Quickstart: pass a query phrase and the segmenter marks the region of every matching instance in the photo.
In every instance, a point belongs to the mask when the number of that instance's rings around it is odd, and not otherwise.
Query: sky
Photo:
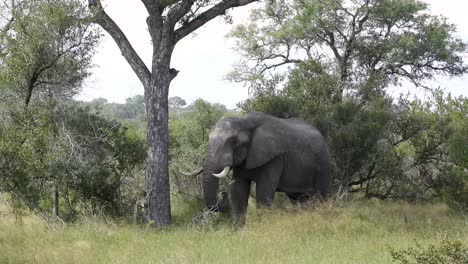
[[[224,79],[231,69],[233,65],[242,58],[234,49],[235,42],[225,37],[235,25],[247,20],[249,11],[253,5],[249,6],[236,8],[229,12],[233,18],[233,25],[228,24],[221,18],[215,18],[204,26],[178,43],[174,51],[171,67],[175,68],[180,71],[177,77],[172,81],[169,96],[179,96],[190,103],[199,98],[212,102],[222,103],[229,108],[235,108],[237,103],[248,98],[248,89],[239,83],[234,83]],[[94,58],[95,67],[92,71],[92,75],[86,80],[82,91],[76,99],[88,101],[100,97],[105,98],[110,102],[124,103],[125,99],[136,95],[143,94],[143,87],[133,71],[122,56],[119,49],[111,37],[106,32]],[[105,10],[121,28],[137,52],[147,65],[150,65],[151,53],[152,49],[145,21],[147,14],[143,5],[140,0],[102,0]],[[430,6],[432,14],[439,14],[448,18],[451,23],[457,25],[457,36],[468,42],[468,17],[465,12],[468,8],[468,0],[425,0]],[[451,79],[443,77],[436,78],[432,85],[439,86],[454,95],[463,95],[468,96],[468,76]],[[409,83],[402,88],[394,89],[391,93],[395,95],[405,90],[415,90]],[[416,90],[417,95],[424,96],[424,90]]]

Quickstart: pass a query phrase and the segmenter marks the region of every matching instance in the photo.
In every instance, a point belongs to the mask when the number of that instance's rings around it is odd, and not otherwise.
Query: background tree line
[[[429,86],[427,81],[437,74],[460,76],[468,70],[462,59],[467,50],[466,44],[455,37],[455,27],[442,17],[430,15],[426,4],[413,0],[360,0],[280,1],[269,1],[251,13],[251,23],[236,27],[229,36],[238,42],[239,51],[245,60],[228,76],[233,80],[244,82],[250,87],[251,97],[238,105],[243,112],[260,111],[284,118],[300,117],[317,126],[324,134],[329,142],[333,160],[333,196],[339,197],[353,193],[368,198],[418,200],[445,199],[453,208],[468,210],[468,119],[467,98],[451,96]],[[56,214],[65,220],[73,220],[81,213],[103,213],[117,217],[130,216],[145,197],[144,161],[147,157],[147,107],[143,96],[129,97],[124,104],[110,103],[101,98],[88,102],[77,102],[72,99],[91,70],[91,59],[101,34],[90,24],[93,16],[80,0],[54,1],[3,1],[0,40],[0,192],[8,194],[16,208],[27,207],[48,216]],[[201,165],[210,130],[220,116],[241,114],[220,104],[212,104],[200,99],[189,105],[180,97],[168,98],[169,120],[169,170],[172,195],[188,203],[202,198],[198,179],[182,176],[178,171],[189,171]],[[403,82],[408,82],[427,91],[428,97],[421,99],[409,94],[394,98],[388,94],[388,87],[396,87]]]

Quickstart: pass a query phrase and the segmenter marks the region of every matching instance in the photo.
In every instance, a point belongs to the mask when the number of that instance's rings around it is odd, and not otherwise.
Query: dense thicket
[[[65,219],[73,219],[79,213],[108,213],[117,217],[129,210],[136,191],[130,188],[136,172],[141,170],[146,153],[146,147],[142,138],[119,123],[105,118],[87,108],[70,104],[51,114],[48,110],[55,108],[38,109],[33,115],[13,116],[9,125],[0,129],[0,155],[1,171],[0,186],[1,190],[10,194],[15,205],[24,205],[47,215],[52,210]]]
[[[327,137],[331,150],[333,162],[333,185],[338,195],[353,192],[363,193],[366,197],[389,198],[401,198],[414,201],[446,195],[454,207],[467,209],[466,187],[468,182],[466,146],[468,138],[466,131],[467,117],[467,98],[444,95],[442,91],[431,89],[429,80],[437,74],[458,76],[466,73],[467,68],[462,59],[467,50],[465,43],[455,37],[455,27],[442,17],[429,15],[427,4],[414,0],[354,1],[328,0],[324,1],[276,1],[254,11],[249,24],[239,26],[230,34],[238,43],[239,50],[245,59],[230,75],[232,79],[246,82],[251,89],[252,97],[238,105],[245,111],[261,111],[285,118],[300,117],[316,125]],[[389,87],[396,88],[409,83],[426,90],[424,98],[406,95],[395,98],[390,97],[387,92]]]
[[[91,59],[100,34],[89,25],[87,9],[80,1],[70,0],[59,1],[2,1],[2,15],[0,41],[0,88],[2,99],[0,103],[0,192],[7,193],[17,209],[23,206],[38,211],[47,217],[52,213],[65,219],[73,219],[81,211],[110,213],[119,216],[125,208],[125,201],[129,199],[127,191],[122,187],[142,165],[147,152],[144,142],[138,135],[117,122],[105,118],[98,112],[71,102],[72,96],[78,92],[83,81],[90,73]]]
[[[267,1],[263,7],[254,11],[250,24],[237,27],[232,33],[245,60],[230,76],[234,80],[247,82],[253,95],[238,105],[245,112],[260,111],[284,118],[299,117],[317,126],[327,138],[333,159],[333,195],[341,196],[351,193],[383,199],[427,200],[439,197],[455,208],[468,211],[468,98],[455,97],[428,86],[428,82],[435,73],[458,76],[466,73],[467,68],[462,59],[466,52],[466,44],[455,37],[455,27],[443,18],[429,15],[425,3],[413,0],[358,0],[286,1]],[[148,149],[144,139],[147,134],[148,114],[144,96],[139,95],[128,99],[124,104],[110,103],[101,98],[88,102],[77,102],[72,100],[90,71],[92,56],[100,35],[89,23],[89,14],[78,0],[54,1],[7,1],[3,2],[0,42],[0,192],[7,193],[17,209],[23,206],[39,211],[45,216],[55,215],[67,220],[75,219],[80,213],[104,213],[115,216],[137,216],[147,204],[148,195],[145,191],[145,161]],[[169,120],[168,162],[172,194],[186,201],[202,199],[200,183],[196,177],[189,178],[179,172],[196,170],[202,164],[210,130],[220,117],[239,113],[229,111],[222,104],[212,104],[200,99],[189,105],[180,97],[168,98]],[[396,89],[406,81],[426,90],[425,96],[403,95],[393,99],[387,92],[389,87]],[[225,181],[220,190],[228,186]]]

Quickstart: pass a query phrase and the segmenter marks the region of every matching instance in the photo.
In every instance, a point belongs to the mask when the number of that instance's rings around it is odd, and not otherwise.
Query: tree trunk
[[[59,215],[59,194],[58,187],[56,182],[54,182],[53,187],[53,215],[56,217],[60,216]]]
[[[149,14],[147,21],[153,47],[152,67],[151,72],[136,52],[120,28],[107,14],[98,0],[88,0],[88,5],[94,15],[94,23],[98,24],[111,35],[119,47],[123,55],[145,87],[145,99],[148,121],[147,142],[149,146],[148,155],[146,166],[145,182],[146,200],[145,215],[148,222],[153,222],[156,227],[162,227],[171,224],[170,191],[168,168],[168,94],[170,82],[176,77],[177,71],[170,68],[172,53],[176,43],[214,18],[225,13],[228,9],[249,4],[258,0],[225,0],[215,3],[211,6],[212,1],[204,1],[211,7],[197,14],[193,14],[199,12],[191,12],[196,1],[142,1]],[[189,16],[190,21],[185,21],[179,28],[174,29],[178,22]]]
[[[145,98],[148,121],[147,142],[149,146],[148,155],[146,166],[145,185],[147,206],[145,208],[146,219],[149,223],[153,223],[155,227],[163,227],[171,224],[170,187],[168,169],[168,94],[171,77],[169,66],[169,62],[165,63],[160,63],[153,68],[157,69],[153,73],[151,82],[149,87],[145,88]]]

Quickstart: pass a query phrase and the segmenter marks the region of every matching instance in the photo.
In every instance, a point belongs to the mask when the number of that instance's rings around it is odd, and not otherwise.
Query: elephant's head
[[[202,179],[202,183],[205,201],[209,208],[213,208],[217,203],[217,194],[219,186],[219,179],[226,176],[230,170],[236,167],[240,169],[252,169],[261,166],[277,155],[281,152],[280,140],[277,139],[272,132],[265,115],[259,113],[255,113],[242,117],[225,117],[219,120],[210,134]]]

